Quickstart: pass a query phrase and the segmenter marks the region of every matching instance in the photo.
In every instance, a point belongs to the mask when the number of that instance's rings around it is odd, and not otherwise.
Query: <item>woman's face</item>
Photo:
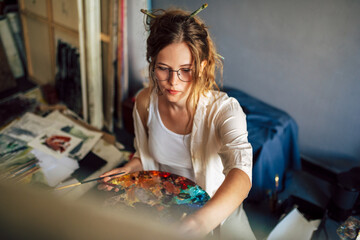
[[[188,96],[190,92],[192,81],[192,73],[191,69],[194,67],[190,50],[186,43],[182,42],[183,43],[173,43],[163,48],[158,54],[154,70],[155,78],[159,86],[160,90],[163,95],[169,102],[176,103],[185,103]],[[179,72],[175,72],[180,69],[180,77]]]

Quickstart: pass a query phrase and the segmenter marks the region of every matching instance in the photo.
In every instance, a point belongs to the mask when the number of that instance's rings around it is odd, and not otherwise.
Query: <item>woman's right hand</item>
[[[102,177],[104,177],[101,181],[100,179],[100,183],[98,186],[98,189],[101,190],[107,191],[111,191],[114,187],[106,184],[101,184],[103,182],[107,182],[114,178],[116,178],[123,175],[130,173],[130,169],[126,167],[119,167],[121,168],[116,168],[107,172],[106,172],[99,176]],[[119,174],[119,175],[111,177],[105,177],[107,176],[113,175],[115,174]],[[117,188],[115,188],[116,193],[118,191],[120,190]]]
[[[100,182],[107,182],[114,178],[130,173],[143,170],[140,158],[136,157],[133,157],[129,162],[122,167],[113,169],[113,170],[106,172],[99,177],[104,177]],[[114,187],[111,186],[106,184],[100,184],[98,187],[99,190],[111,191]],[[110,175],[116,174],[119,173],[119,176],[109,177],[105,177]],[[117,188],[115,188],[116,193],[118,191],[120,190]]]

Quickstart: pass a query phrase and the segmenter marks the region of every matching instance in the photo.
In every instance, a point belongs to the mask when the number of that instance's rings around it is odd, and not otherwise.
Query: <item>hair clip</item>
[[[206,3],[204,4],[198,9],[189,15],[189,19],[190,18],[196,15],[208,6],[208,4]]]
[[[148,11],[144,9],[139,10],[144,14],[145,14],[150,17],[152,18],[156,18],[156,16],[152,14]]]

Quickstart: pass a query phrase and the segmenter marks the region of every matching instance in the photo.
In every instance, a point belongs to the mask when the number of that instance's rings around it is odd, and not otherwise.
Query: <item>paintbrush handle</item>
[[[93,179],[82,181],[81,180],[81,184],[95,181],[101,180],[107,177],[112,177],[123,174],[126,172],[121,172],[119,173],[110,175],[103,177],[101,177]]]
[[[83,183],[79,182],[77,183],[76,183],[64,186],[56,188],[55,189],[55,190],[59,190],[71,187],[77,186],[82,184]]]
[[[103,177],[101,177],[80,182],[68,185],[56,188],[55,189],[55,190],[59,190],[71,187],[74,187],[85,183],[101,180],[107,177],[112,177],[123,174],[126,172],[121,172],[119,173],[110,175]]]
[[[192,13],[190,14],[189,18],[190,18],[196,15],[201,11],[207,7],[209,5],[205,3],[206,4],[204,4],[198,9]]]

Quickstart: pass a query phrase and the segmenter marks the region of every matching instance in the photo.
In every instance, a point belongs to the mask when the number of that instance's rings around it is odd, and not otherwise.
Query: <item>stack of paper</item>
[[[36,159],[36,164],[37,168],[41,168],[41,172],[44,176],[46,184],[53,187],[71,176],[74,171],[79,168],[78,161],[85,157],[102,136],[101,132],[91,131],[80,126],[64,116],[59,111],[55,111],[48,116],[44,118],[31,113],[27,113],[20,119],[11,124],[0,133],[0,154],[3,165],[2,171],[8,173],[4,175],[10,176],[21,169],[17,168],[20,163],[16,163],[20,159],[18,155],[30,155],[26,158]],[[34,150],[28,151],[30,146]],[[16,165],[9,169],[9,165]],[[27,149],[26,154],[21,152]],[[29,166],[23,165],[24,169]],[[25,164],[22,159],[22,164]]]
[[[295,239],[300,239],[305,240],[309,239],[310,240],[313,233],[317,228],[322,220],[315,220],[309,221],[299,212],[297,208],[295,208],[287,215],[281,220],[271,232],[266,240],[272,240]]]

